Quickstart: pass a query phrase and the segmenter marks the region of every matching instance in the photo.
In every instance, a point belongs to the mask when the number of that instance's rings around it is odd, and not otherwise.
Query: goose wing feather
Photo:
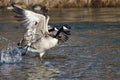
[[[42,36],[46,33],[48,33],[48,26],[47,25],[49,24],[46,23],[46,19],[44,15],[40,14],[38,14],[34,12],[20,8],[14,5],[12,5],[13,9],[14,14],[15,12],[15,18],[16,16],[17,20],[21,22],[21,24],[22,24],[26,27],[27,31],[26,33],[27,35],[32,34],[33,35],[38,34],[40,36],[41,35]]]

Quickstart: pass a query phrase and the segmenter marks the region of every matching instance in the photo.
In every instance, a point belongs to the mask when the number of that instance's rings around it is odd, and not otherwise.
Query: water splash
[[[1,51],[0,55],[1,53],[0,59],[1,57],[0,62],[3,63],[17,63],[22,61],[22,48],[18,47],[16,47],[8,46],[8,48],[4,50],[1,50]]]

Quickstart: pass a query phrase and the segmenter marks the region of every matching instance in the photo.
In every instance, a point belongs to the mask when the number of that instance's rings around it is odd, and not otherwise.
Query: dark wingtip
[[[15,3],[12,3],[11,5],[13,8],[13,12],[18,14],[19,15],[23,15],[24,11],[22,8],[16,6]]]

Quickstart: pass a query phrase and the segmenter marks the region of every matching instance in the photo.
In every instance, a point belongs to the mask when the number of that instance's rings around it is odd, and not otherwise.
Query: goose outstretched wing
[[[30,36],[30,34],[32,38],[33,36],[33,40],[36,34],[40,36],[44,36],[47,32],[48,34],[48,25],[47,27],[48,23],[46,17],[44,15],[40,14],[27,10],[23,9],[18,7],[13,4],[12,3],[13,11],[15,14],[15,18],[16,16],[17,20],[21,22],[21,24],[22,24],[26,27],[27,31],[25,35]]]

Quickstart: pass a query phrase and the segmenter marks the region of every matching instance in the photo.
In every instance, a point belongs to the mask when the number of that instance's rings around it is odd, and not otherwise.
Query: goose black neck
[[[55,38],[57,38],[62,31],[64,29],[62,28],[61,27],[54,37]]]

